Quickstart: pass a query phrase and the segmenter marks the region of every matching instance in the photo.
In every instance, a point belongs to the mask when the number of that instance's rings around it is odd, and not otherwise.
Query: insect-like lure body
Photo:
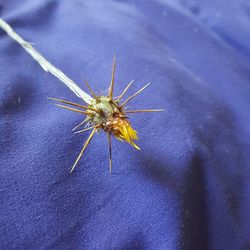
[[[88,119],[91,124],[96,124],[97,128],[102,129],[106,132],[114,136],[120,140],[125,140],[139,150],[139,147],[133,141],[138,139],[136,131],[132,129],[131,125],[126,116],[124,111],[115,100],[109,98],[105,96],[100,96],[93,100],[90,106],[94,108],[99,112],[89,112]]]
[[[146,88],[150,83],[146,84],[145,86],[140,89],[134,94],[121,103],[121,101],[130,86],[133,82],[132,80],[124,90],[119,96],[115,98],[113,97],[114,83],[114,77],[116,65],[116,60],[114,56],[113,62],[112,77],[110,85],[109,90],[108,96],[97,96],[90,87],[86,81],[86,84],[93,98],[90,103],[86,106],[59,99],[53,98],[49,98],[49,99],[66,104],[80,108],[81,109],[77,109],[59,104],[55,104],[58,106],[70,110],[81,113],[86,115],[86,119],[74,128],[73,130],[85,124],[85,123],[90,126],[74,133],[81,133],[90,130],[92,130],[72,168],[71,171],[72,172],[83,154],[86,148],[96,132],[101,129],[106,132],[108,137],[109,151],[109,161],[110,173],[112,169],[111,135],[120,140],[125,141],[134,147],[138,150],[141,149],[136,145],[134,141],[138,139],[137,131],[132,128],[131,124],[128,119],[127,114],[132,113],[149,112],[153,112],[164,111],[161,109],[135,110],[126,110],[125,105],[132,99]]]

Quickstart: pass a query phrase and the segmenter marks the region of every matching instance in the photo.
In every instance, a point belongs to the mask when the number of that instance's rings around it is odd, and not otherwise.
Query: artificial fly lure
[[[59,104],[54,105],[76,112],[78,112],[87,116],[80,124],[76,126],[73,130],[85,124],[85,123],[90,126],[74,133],[80,133],[92,130],[82,149],[71,170],[71,173],[80,159],[84,152],[94,135],[98,130],[104,130],[107,134],[109,150],[109,167],[111,173],[112,167],[112,155],[111,136],[113,136],[119,140],[125,141],[131,145],[138,150],[141,149],[136,145],[134,141],[138,139],[137,131],[133,129],[127,115],[131,113],[152,112],[164,111],[161,109],[129,110],[127,110],[125,105],[136,96],[146,88],[150,83],[147,84],[132,95],[123,101],[121,101],[130,86],[133,82],[132,80],[124,90],[119,96],[115,98],[113,97],[114,85],[114,79],[116,64],[116,60],[114,56],[113,62],[111,82],[109,87],[108,96],[99,96],[94,93],[89,84],[85,81],[86,84],[93,98],[89,105],[85,106],[67,101],[59,99],[53,98],[48,98],[57,102],[73,106],[78,108],[74,108],[67,106]]]
[[[80,98],[88,105],[83,105],[60,99],[54,98],[48,98],[58,103],[54,104],[59,107],[79,113],[86,116],[81,123],[76,126],[73,131],[80,127],[86,125],[83,129],[74,133],[81,133],[91,131],[90,135],[85,142],[81,151],[71,169],[70,174],[73,171],[96,132],[102,130],[106,132],[107,136],[109,151],[109,168],[111,174],[112,166],[112,150],[111,137],[113,136],[121,141],[125,141],[138,150],[141,149],[133,142],[138,139],[137,131],[133,129],[128,119],[128,114],[148,112],[156,112],[163,111],[163,109],[153,109],[131,110],[126,110],[126,104],[144,90],[150,83],[147,84],[132,95],[123,101],[122,100],[127,91],[133,82],[132,80],[118,97],[113,96],[115,80],[116,58],[114,57],[113,61],[111,81],[107,96],[99,96],[92,90],[89,84],[85,81],[91,95],[87,94],[62,72],[50,63],[38,52],[33,48],[31,44],[21,38],[4,20],[0,18],[0,26],[9,36],[20,44],[40,65],[44,70],[52,74],[65,84]]]

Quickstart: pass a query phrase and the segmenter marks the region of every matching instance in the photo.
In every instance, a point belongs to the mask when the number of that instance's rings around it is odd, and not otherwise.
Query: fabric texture
[[[108,151],[107,138],[103,132],[95,136],[74,172],[70,176],[69,172],[89,133],[73,135],[72,128],[82,120],[82,115],[55,107],[46,97],[54,97],[82,103],[79,99],[57,79],[45,72],[23,49],[0,30],[0,191],[0,249],[171,249],[210,249],[227,250],[250,249],[250,58],[250,4],[247,0],[218,1],[195,1],[151,0],[147,1],[55,0],[0,0],[0,16],[10,24],[23,38],[31,43],[50,61],[85,89],[83,79],[87,80],[98,94],[107,93],[111,75],[112,58],[116,53],[117,61],[115,95],[120,94],[130,80],[136,80],[127,96],[135,92],[146,82],[153,82],[148,88],[129,104],[134,108],[165,108],[165,113],[131,114],[131,123],[139,133],[141,152],[128,145],[113,139],[113,172],[110,177],[108,167]]]

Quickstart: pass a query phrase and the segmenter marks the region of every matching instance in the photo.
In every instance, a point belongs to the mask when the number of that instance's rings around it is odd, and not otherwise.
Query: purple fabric
[[[117,55],[117,68],[115,94],[119,94],[130,80],[136,80],[128,94],[134,93],[145,83],[151,81],[151,86],[129,104],[134,108],[166,108],[164,113],[131,115],[131,122],[139,134],[141,151],[136,150],[126,143],[121,143],[113,139],[113,172],[110,177],[108,166],[108,152],[107,139],[104,132],[96,135],[71,176],[69,172],[89,133],[73,135],[71,129],[82,120],[82,115],[54,107],[46,97],[55,97],[76,102],[82,102],[68,88],[41,68],[23,49],[0,30],[0,177],[0,249],[210,249],[229,250],[250,249],[250,97],[250,68],[249,64],[250,38],[250,6],[248,1],[233,0],[223,4],[219,0],[207,1],[180,1],[166,0],[144,1],[24,0],[0,1],[0,15],[25,39],[32,43],[49,60],[84,88],[83,79],[87,80],[98,94],[106,94],[110,80],[113,54]]]

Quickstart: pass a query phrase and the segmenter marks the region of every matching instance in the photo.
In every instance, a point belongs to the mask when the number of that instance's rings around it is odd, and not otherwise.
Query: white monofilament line
[[[14,40],[19,44],[31,55],[33,59],[37,61],[42,68],[47,72],[51,73],[53,75],[61,81],[75,93],[78,97],[82,99],[87,103],[89,104],[93,99],[92,97],[85,92],[80,88],[78,86],[74,81],[69,78],[60,70],[54,66],[43,57],[38,51],[34,49],[32,45],[23,39],[11,28],[9,24],[5,22],[1,17],[0,20],[0,27]]]

